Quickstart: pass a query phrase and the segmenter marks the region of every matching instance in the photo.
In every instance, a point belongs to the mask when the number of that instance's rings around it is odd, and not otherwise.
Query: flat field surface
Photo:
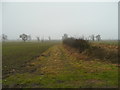
[[[8,42],[10,43],[3,43],[3,71],[5,76],[3,79],[3,87],[12,88],[103,88],[114,88],[118,87],[118,68],[117,64],[113,64],[113,63],[97,59],[98,58],[92,58],[86,55],[79,53],[73,49],[64,45],[60,43],[55,43],[51,42],[47,43],[12,43]],[[116,46],[112,46],[112,48],[116,48]]]
[[[18,70],[15,72],[20,71],[18,72],[22,71],[26,71],[21,69],[23,68],[21,67],[24,67],[25,63],[26,63],[30,61],[39,56],[40,56],[41,52],[42,53],[53,45],[57,43],[58,42],[46,42],[42,43],[34,42],[5,42],[3,43],[2,44],[2,61],[3,77],[5,77],[7,75],[12,74],[14,70]]]

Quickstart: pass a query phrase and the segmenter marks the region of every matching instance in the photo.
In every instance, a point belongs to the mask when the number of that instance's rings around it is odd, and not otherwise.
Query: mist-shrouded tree
[[[63,37],[62,35],[62,40],[69,38],[68,37],[67,33],[66,35],[65,33]]]
[[[2,41],[6,41],[7,39],[7,35],[3,34],[2,35]]]
[[[44,42],[44,35],[41,39],[41,42]]]
[[[40,42],[40,38],[38,37],[36,37],[38,42]]]
[[[95,41],[95,36],[93,35],[91,35],[91,40],[94,41]]]
[[[24,42],[28,40],[28,35],[24,34],[22,34],[18,37],[22,38],[22,39]]]
[[[100,41],[101,39],[100,35],[97,35],[96,38],[97,41]]]
[[[48,38],[50,42],[51,38],[51,37],[49,36]]]

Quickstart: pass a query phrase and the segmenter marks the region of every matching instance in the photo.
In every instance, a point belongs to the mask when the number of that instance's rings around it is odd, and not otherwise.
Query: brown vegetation
[[[75,49],[77,49],[75,50],[81,53],[80,55],[79,53],[80,58],[83,57],[87,57],[85,58],[84,59],[84,60],[97,59],[103,61],[111,62],[114,63],[118,63],[118,46],[116,45],[104,44],[103,42],[102,44],[95,42],[97,43],[92,43],[92,42],[90,43],[89,41],[81,39],[70,38],[66,38],[68,39],[63,40],[63,44],[68,46],[65,47],[71,46],[70,47],[71,47]],[[69,47],[70,50],[71,52],[71,50]]]

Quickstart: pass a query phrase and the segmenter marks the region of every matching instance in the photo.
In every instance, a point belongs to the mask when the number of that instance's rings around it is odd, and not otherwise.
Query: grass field
[[[85,54],[87,53],[81,53],[77,52],[74,48],[67,47],[67,46],[57,42],[34,43],[26,42],[27,43],[17,42],[5,42],[7,43],[3,43],[3,87],[10,88],[100,88],[117,88],[118,86],[118,68],[117,64],[102,60],[98,60],[101,59],[96,57],[94,58],[88,57],[90,56]],[[117,47],[113,45],[112,45],[112,49],[110,45],[110,50]],[[102,47],[109,49],[106,47],[107,43],[105,46],[102,43]],[[97,43],[93,45],[100,45]]]
[[[22,42],[4,42],[6,43],[2,43],[2,54],[3,58],[1,59],[3,59],[2,63],[3,67],[3,77],[7,77],[6,76],[11,74],[15,72],[14,71],[18,72],[22,71],[26,71],[21,69],[23,66],[24,68],[25,63],[26,63],[32,60],[37,57],[46,50],[53,45],[57,43],[55,42],[46,42],[42,43],[34,42],[24,42],[26,43]]]

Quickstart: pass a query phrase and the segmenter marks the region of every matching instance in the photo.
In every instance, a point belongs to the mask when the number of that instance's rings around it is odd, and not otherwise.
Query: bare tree
[[[88,40],[91,40],[91,36],[88,36]]]
[[[6,41],[7,39],[7,35],[3,34],[2,35],[2,41]]]
[[[66,35],[65,33],[63,37],[62,35],[62,40],[69,38],[68,37],[67,33]]]
[[[41,39],[41,42],[44,42],[44,35]]]
[[[95,36],[93,35],[91,35],[91,40],[94,41],[95,40]]]
[[[36,37],[38,42],[40,42],[40,38],[38,37]]]
[[[100,35],[97,35],[96,38],[97,41],[100,41],[101,39]]]
[[[18,37],[22,38],[22,39],[24,42],[28,40],[28,35],[24,34],[22,34]]]
[[[51,37],[49,36],[48,38],[50,42],[51,38]]]

